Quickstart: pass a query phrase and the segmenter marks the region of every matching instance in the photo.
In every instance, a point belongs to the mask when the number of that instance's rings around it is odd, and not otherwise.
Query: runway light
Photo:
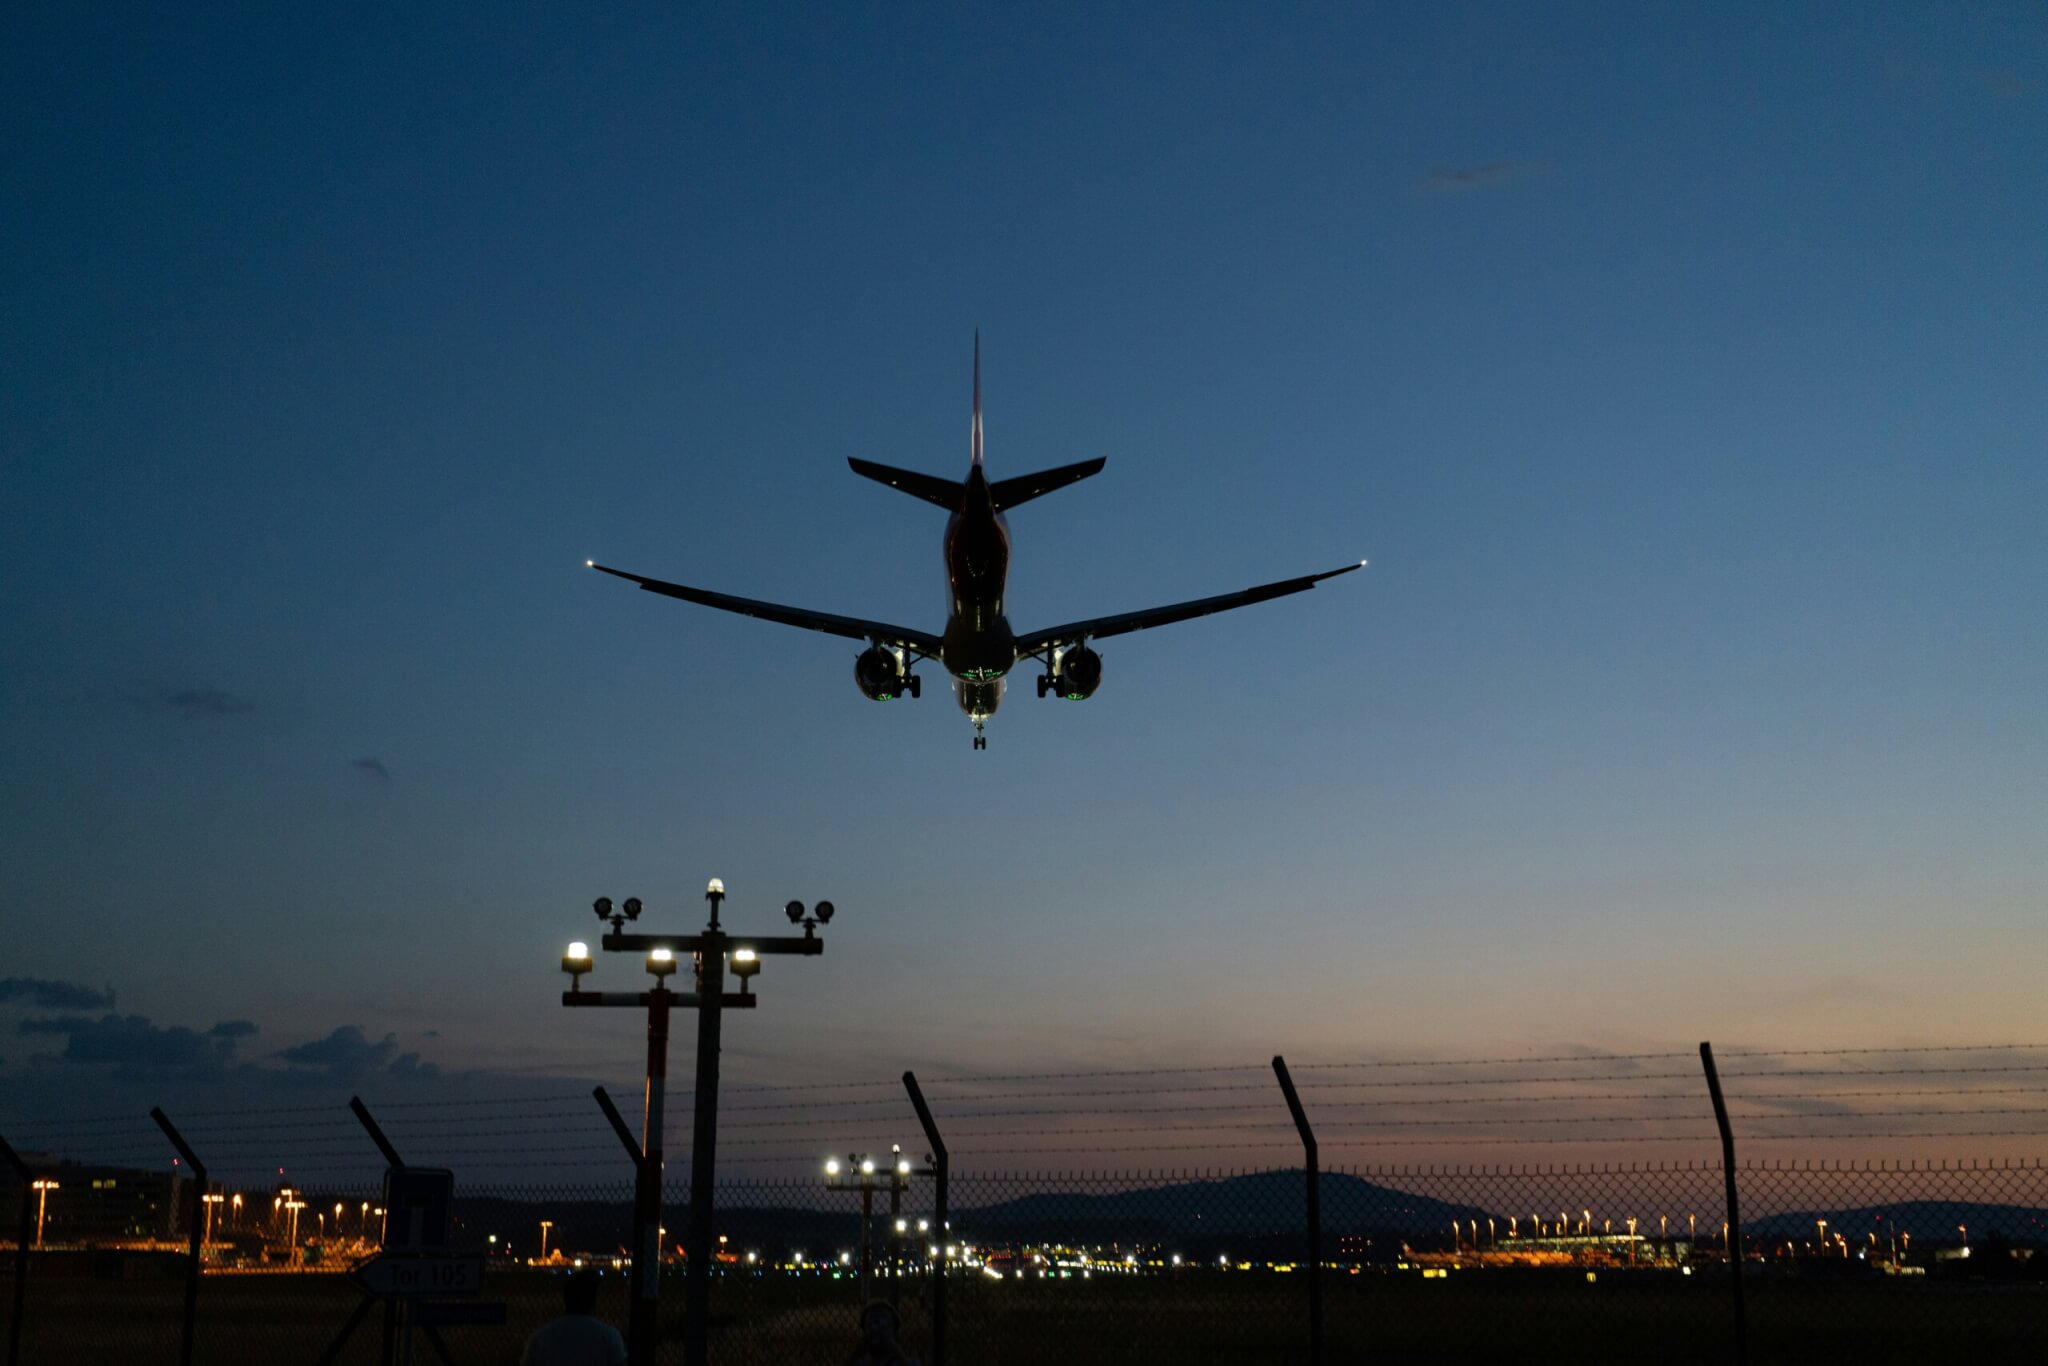
[[[715,896],[722,897],[725,893],[725,886],[720,878],[714,877],[707,882],[707,896]]]
[[[655,976],[658,984],[675,971],[676,967],[673,951],[665,946],[652,949],[649,953],[646,966],[648,971]]]
[[[860,1164],[860,1168],[863,1175],[872,1175],[875,1170],[875,1166],[874,1161],[870,1158],[864,1158]]]
[[[828,1176],[836,1176],[840,1173],[841,1167],[839,1162],[836,1158],[828,1159],[825,1165],[825,1170]]]

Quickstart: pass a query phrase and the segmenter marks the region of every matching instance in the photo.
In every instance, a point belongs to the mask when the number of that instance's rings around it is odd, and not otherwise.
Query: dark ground
[[[1327,1361],[1729,1362],[1734,1359],[1727,1283],[1717,1277],[1611,1271],[1588,1283],[1583,1271],[1488,1270],[1426,1280],[1415,1273],[1326,1277]],[[1000,1283],[972,1274],[949,1284],[949,1359],[953,1366],[1068,1366],[1137,1361],[1246,1366],[1307,1360],[1306,1278],[1297,1274],[1199,1273],[1187,1276]],[[2048,1336],[2048,1287],[1875,1279],[1855,1281],[1754,1280],[1749,1284],[1753,1361],[1758,1363],[1931,1362],[1965,1359],[2038,1360]],[[22,1356],[24,1366],[177,1363],[183,1285],[172,1279],[35,1278],[30,1284]],[[314,1363],[356,1306],[360,1294],[341,1276],[221,1274],[203,1282],[195,1361],[226,1366]],[[856,1281],[769,1276],[724,1280],[714,1295],[713,1361],[728,1366],[839,1366],[854,1344]],[[481,1298],[508,1304],[506,1325],[441,1329],[454,1361],[515,1364],[526,1335],[557,1310],[560,1280],[547,1272],[493,1270]],[[930,1360],[929,1314],[923,1291],[903,1295],[906,1347]],[[681,1362],[682,1284],[678,1275],[665,1283],[666,1360]],[[379,1318],[372,1314],[337,1361],[367,1366],[377,1361]],[[623,1277],[606,1277],[599,1312],[623,1327],[627,1313]],[[437,1360],[423,1340],[414,1360]]]

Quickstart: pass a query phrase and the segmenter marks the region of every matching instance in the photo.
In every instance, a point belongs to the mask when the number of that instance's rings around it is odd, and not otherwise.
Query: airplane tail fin
[[[848,457],[849,466],[855,473],[956,513],[962,507],[966,486],[959,482],[860,459]]]
[[[1000,512],[1098,473],[1106,465],[1106,458],[1098,458],[992,482],[989,490],[995,510]]]
[[[971,436],[971,464],[976,467],[983,466],[984,452],[979,358],[979,334],[977,328],[974,339],[973,389],[973,410]]]

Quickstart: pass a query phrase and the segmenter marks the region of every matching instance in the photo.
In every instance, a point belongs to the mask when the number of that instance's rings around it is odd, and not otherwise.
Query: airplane
[[[1084,701],[1095,693],[1103,676],[1102,659],[1089,642],[1238,608],[1304,591],[1327,579],[1364,567],[1368,561],[1210,597],[1018,633],[1008,624],[1004,593],[1012,543],[1005,512],[1102,471],[1105,457],[992,481],[985,474],[978,331],[974,348],[974,381],[969,472],[961,482],[854,458],[847,461],[855,473],[945,509],[950,515],[942,543],[952,606],[943,633],[933,634],[887,623],[759,601],[660,580],[587,561],[586,566],[637,584],[641,589],[733,613],[868,642],[855,661],[855,683],[867,698],[878,701],[921,696],[921,680],[913,667],[924,660],[938,660],[952,678],[957,702],[975,726],[973,749],[986,750],[985,725],[999,707],[1013,666],[1030,659],[1044,666],[1037,680],[1037,695]]]

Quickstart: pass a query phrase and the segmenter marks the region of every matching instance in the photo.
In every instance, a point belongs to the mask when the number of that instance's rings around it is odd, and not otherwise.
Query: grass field
[[[1326,1283],[1327,1361],[1732,1362],[1732,1319],[1725,1280],[1604,1271],[1592,1284],[1579,1272],[1484,1271],[1426,1280],[1414,1274],[1328,1277]],[[1078,1366],[1137,1361],[1244,1366],[1301,1362],[1307,1358],[1306,1281],[1302,1276],[1248,1274],[1184,1278],[1112,1278],[1039,1284],[964,1278],[949,1285],[949,1359],[953,1366]],[[1891,1281],[1836,1282],[1757,1279],[1749,1283],[1753,1361],[1760,1363],[1935,1362],[1960,1359],[2037,1360],[2048,1337],[2048,1288]],[[22,1360],[35,1366],[169,1365],[177,1360],[182,1287],[176,1280],[51,1279],[31,1282]],[[360,1300],[343,1277],[218,1275],[203,1283],[196,1361],[227,1366],[314,1363]],[[839,1366],[853,1345],[858,1289],[851,1279],[765,1277],[721,1282],[713,1300],[713,1360],[725,1366]],[[526,1335],[557,1311],[560,1281],[546,1273],[493,1271],[482,1297],[509,1307],[505,1326],[441,1329],[455,1362],[515,1364]],[[905,1288],[906,1346],[929,1361],[930,1335],[926,1292]],[[678,1277],[664,1287],[665,1360],[681,1361],[682,1286]],[[337,1360],[356,1366],[377,1362],[379,1320],[373,1314]],[[623,1281],[606,1282],[599,1312],[623,1327],[627,1315]],[[414,1360],[437,1359],[422,1341]]]

